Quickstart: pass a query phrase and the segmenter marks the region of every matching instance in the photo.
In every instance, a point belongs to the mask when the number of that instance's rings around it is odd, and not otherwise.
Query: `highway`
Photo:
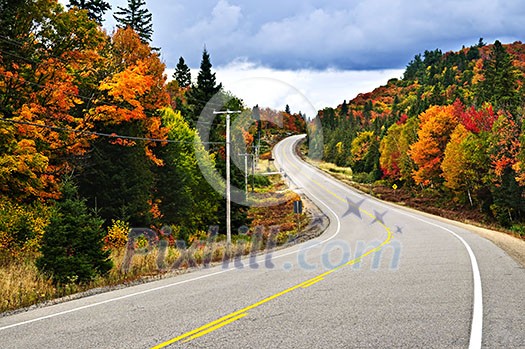
[[[291,187],[309,197],[329,217],[330,225],[322,235],[305,243],[275,251],[270,257],[260,255],[255,263],[247,258],[242,259],[243,268],[220,265],[169,278],[36,309],[0,318],[0,348],[334,348],[525,348],[525,300],[523,296],[525,270],[493,243],[457,226],[380,201],[351,189],[302,161],[293,150],[301,136],[292,136],[279,143],[273,151],[276,162],[284,171]]]

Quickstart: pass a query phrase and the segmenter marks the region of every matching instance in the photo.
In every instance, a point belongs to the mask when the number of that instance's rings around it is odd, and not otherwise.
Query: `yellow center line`
[[[184,343],[190,341],[207,334],[208,333],[216,330],[231,323],[240,319],[246,316],[248,314],[246,313],[242,313],[223,322],[207,329],[196,334],[190,337],[183,341]]]
[[[323,278],[318,278],[306,284],[303,284],[302,288],[307,288],[325,279]]]
[[[220,318],[198,328],[185,333],[179,336],[152,347],[152,349],[159,349],[180,341],[187,342],[200,337],[238,320],[246,316],[248,311],[258,307],[275,299],[300,288],[307,288],[323,280],[327,276],[343,267],[355,264],[361,261],[363,258],[380,250],[385,246],[390,243],[393,235],[390,229],[383,223],[379,221],[377,222],[384,228],[387,233],[387,237],[380,245],[345,263],[307,280],[261,300],[248,306]],[[342,202],[346,202],[346,200],[332,191],[328,189],[323,185],[317,181],[310,179],[316,185]],[[376,216],[359,207],[359,211],[375,220]],[[290,164],[298,170],[300,169],[292,163]],[[288,159],[285,153],[283,158]]]

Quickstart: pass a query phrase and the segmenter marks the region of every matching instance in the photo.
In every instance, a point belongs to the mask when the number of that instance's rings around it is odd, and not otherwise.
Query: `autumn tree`
[[[8,24],[6,33],[11,39],[1,38],[3,58],[0,62],[0,115],[13,126],[4,127],[3,147],[0,151],[0,161],[4,166],[4,173],[15,180],[7,179],[0,187],[9,191],[9,196],[20,200],[55,198],[59,195],[58,178],[73,167],[75,157],[84,155],[90,135],[79,132],[90,128],[80,106],[90,98],[80,95],[80,89],[91,84],[97,72],[94,68],[100,61],[98,51],[105,45],[107,38],[95,22],[89,20],[86,13],[73,11],[63,12],[62,7],[54,1],[42,1],[25,3],[18,9],[8,7],[7,12],[15,15],[19,20],[15,23]]]
[[[493,199],[493,203],[490,207],[493,215],[502,225],[509,226],[523,215],[524,205],[522,195],[524,188],[519,186],[515,170],[518,166],[519,152],[520,146],[519,129],[513,119],[504,113],[500,113],[499,117],[494,124],[488,139],[488,145],[486,150],[490,158],[489,180],[490,180]]]
[[[420,128],[418,132],[418,141],[410,147],[409,153],[417,168],[412,175],[417,185],[418,184],[428,185],[441,183],[442,177],[441,162],[443,161],[445,149],[449,141],[451,133],[456,127],[458,123],[457,116],[457,112],[454,106],[433,106],[419,116],[420,122]]]
[[[401,133],[403,126],[399,124],[393,124],[388,130],[386,136],[380,141],[380,165],[385,177],[396,180],[401,178],[400,168],[399,164],[403,149],[401,149],[400,143]]]
[[[151,42],[153,32],[152,15],[148,9],[147,9],[145,0],[128,0],[127,7],[117,7],[119,11],[115,12],[114,17],[117,22],[117,27],[124,29],[128,27],[134,30],[139,36],[141,40],[145,43]]]
[[[69,0],[68,8],[76,7],[80,9],[88,11],[88,15],[90,19],[94,20],[100,24],[104,21],[103,17],[107,10],[112,9],[109,3],[103,0]]]
[[[156,139],[161,141],[166,138],[167,131],[162,125],[159,109],[168,105],[169,97],[165,89],[164,64],[161,63],[157,53],[152,52],[148,45],[143,43],[133,29],[118,29],[112,38],[112,61],[108,62],[107,67],[111,73],[99,85],[100,96],[88,112],[97,131],[101,133],[127,136],[135,139],[112,137],[100,137],[91,144],[90,155],[84,159],[79,181],[82,195],[87,198],[90,206],[99,208],[101,217],[108,222],[113,218],[128,220],[132,225],[149,225],[154,217],[154,203],[152,199],[152,191],[154,183],[154,168],[164,163],[155,153],[162,144],[148,139]]]
[[[475,134],[471,132],[462,124],[458,124],[450,136],[450,140],[446,147],[443,161],[441,164],[445,186],[451,189],[459,195],[462,200],[467,199],[472,207],[477,195],[487,184],[487,178],[490,160],[486,152],[487,142],[486,131],[482,134]]]
[[[379,169],[379,141],[377,136],[371,131],[363,131],[357,135],[357,137],[352,141],[351,148],[351,154],[352,158],[351,162],[353,171],[357,173],[368,173]]]

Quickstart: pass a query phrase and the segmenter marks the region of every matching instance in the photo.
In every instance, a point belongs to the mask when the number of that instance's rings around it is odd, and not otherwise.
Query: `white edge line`
[[[0,327],[0,331],[6,330],[12,328],[55,317],[105,304],[153,292],[172,287],[210,277],[231,271],[237,269],[231,266],[231,268],[200,276],[185,280],[180,281],[166,285],[160,286],[137,292],[86,305],[51,314],[24,321]],[[340,221],[335,212],[325,203],[314,195],[310,193],[310,196],[317,200],[327,208],[334,216],[336,218],[337,224],[336,232],[334,234],[327,238],[309,246],[305,247],[305,251],[318,246],[332,239],[339,234],[341,226]],[[303,250],[299,250],[295,251],[292,251],[274,256],[273,258],[278,259],[293,254],[301,252]],[[261,261],[265,257],[261,257]]]
[[[473,307],[469,345],[469,349],[476,349],[481,348],[482,342],[483,318],[483,310],[482,287],[481,278],[477,260],[469,244],[459,235],[450,229],[422,218],[418,217],[399,209],[393,208],[395,210],[405,215],[433,226],[443,229],[458,239],[463,244],[469,255],[473,277]]]
[[[479,268],[474,252],[468,243],[459,235],[450,229],[422,218],[418,217],[392,205],[384,204],[378,200],[372,197],[372,202],[379,205],[396,211],[400,213],[444,230],[456,237],[464,246],[468,253],[471,264],[471,268],[473,276],[473,309],[469,345],[469,349],[476,349],[481,348],[482,342],[483,318],[483,309],[482,286]],[[350,187],[328,175],[316,167],[308,163],[306,163],[310,168],[316,172],[324,174],[332,184],[351,192],[351,193],[360,198],[366,198],[366,195],[356,192]]]

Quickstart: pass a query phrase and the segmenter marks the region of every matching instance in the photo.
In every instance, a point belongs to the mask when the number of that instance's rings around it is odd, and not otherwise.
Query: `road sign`
[[[299,201],[294,201],[294,213],[299,214],[301,214],[303,210],[303,205],[301,200],[297,200]]]

